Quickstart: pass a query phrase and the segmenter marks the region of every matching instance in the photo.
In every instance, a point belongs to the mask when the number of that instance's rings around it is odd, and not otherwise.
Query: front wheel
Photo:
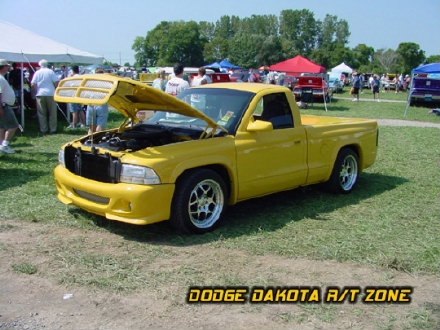
[[[209,169],[197,169],[186,174],[181,178],[177,184],[172,206],[171,223],[178,230],[184,233],[194,233],[201,234],[212,230],[220,224],[221,217],[226,205],[226,188],[223,178],[216,172]]]
[[[348,148],[343,148],[339,153],[335,162],[332,174],[329,180],[326,184],[326,189],[334,193],[347,193],[351,192],[354,188],[356,186],[359,174],[359,158],[356,152]]]

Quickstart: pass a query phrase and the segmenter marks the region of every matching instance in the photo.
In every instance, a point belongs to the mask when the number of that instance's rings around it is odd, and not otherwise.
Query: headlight
[[[146,167],[126,164],[122,164],[122,166],[120,178],[120,182],[128,183],[141,184],[160,184],[161,182],[159,177],[153,169]]]
[[[65,166],[65,156],[64,149],[60,149],[62,150],[59,150],[58,157],[59,164],[63,166],[64,168]]]

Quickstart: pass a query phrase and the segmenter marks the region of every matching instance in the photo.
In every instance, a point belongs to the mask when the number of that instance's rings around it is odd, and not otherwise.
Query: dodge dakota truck
[[[333,192],[348,193],[356,186],[360,172],[375,162],[378,140],[377,123],[372,120],[301,115],[290,89],[281,86],[253,83],[226,83],[205,85],[186,90],[176,97],[131,79],[102,74],[76,76],[61,81],[56,91],[55,100],[59,102],[77,103],[95,105],[108,104],[122,113],[126,117],[119,128],[95,133],[65,144],[59,152],[59,164],[54,171],[59,200],[112,220],[142,225],[168,220],[180,231],[186,233],[202,233],[212,230],[219,225],[226,207],[241,201],[302,186],[322,183]],[[152,115],[146,120],[137,114],[148,110]]]

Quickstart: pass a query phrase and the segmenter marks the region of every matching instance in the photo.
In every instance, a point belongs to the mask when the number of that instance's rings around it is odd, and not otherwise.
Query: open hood
[[[130,79],[107,74],[88,74],[66,78],[60,82],[55,92],[55,101],[60,102],[85,104],[86,105],[103,105],[107,103],[111,106],[119,111],[125,116],[137,122],[136,112],[144,110],[163,111],[176,113],[187,116],[201,119],[207,122],[208,126],[213,127],[218,127],[217,123],[212,119],[200,111],[177,98],[141,82]]]

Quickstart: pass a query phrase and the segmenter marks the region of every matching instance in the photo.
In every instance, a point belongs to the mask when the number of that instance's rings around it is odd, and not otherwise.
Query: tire
[[[196,233],[201,234],[214,230],[220,223],[221,217],[226,207],[227,190],[223,178],[216,172],[209,169],[198,169],[189,172],[179,179],[174,196],[173,201],[170,220],[173,226],[179,231],[186,234]]]
[[[330,179],[326,182],[325,186],[327,190],[333,193],[341,193],[346,194],[351,192],[355,187],[357,183],[359,175],[359,158],[356,152],[349,148],[344,148],[340,150],[340,151],[336,159],[335,163]]]

